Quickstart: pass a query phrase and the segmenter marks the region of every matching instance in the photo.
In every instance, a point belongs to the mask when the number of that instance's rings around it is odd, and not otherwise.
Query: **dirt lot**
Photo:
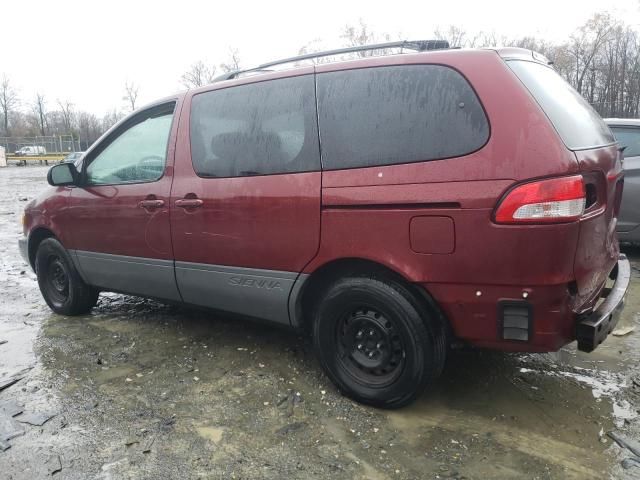
[[[0,392],[0,444],[11,447],[0,453],[0,477],[10,479],[68,478],[75,479],[308,478],[406,479],[411,478],[640,478],[640,464],[620,462],[633,455],[613,442],[605,433],[613,431],[640,444],[640,249],[625,249],[633,262],[633,283],[620,327],[635,326],[637,330],[625,336],[612,337],[592,355],[581,354],[572,345],[555,354],[518,355],[484,352],[452,353],[443,379],[408,409],[383,411],[361,406],[341,396],[322,373],[306,340],[287,331],[116,294],[103,294],[92,316],[70,318],[52,314],[40,296],[34,274],[23,264],[17,249],[22,207],[45,186],[46,167],[10,167],[0,170],[0,341],[0,386],[14,376],[22,379]]]

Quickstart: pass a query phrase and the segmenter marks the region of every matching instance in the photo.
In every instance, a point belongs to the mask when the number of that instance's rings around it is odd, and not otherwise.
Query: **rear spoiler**
[[[539,53],[529,49],[513,47],[505,47],[501,48],[487,48],[495,51],[499,56],[505,60],[519,60],[532,61],[546,65],[550,65],[554,63],[543,55]]]

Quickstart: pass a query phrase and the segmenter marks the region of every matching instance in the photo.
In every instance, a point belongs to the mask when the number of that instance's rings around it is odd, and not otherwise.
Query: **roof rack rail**
[[[268,71],[269,68],[274,66],[299,61],[336,55],[347,53],[394,48],[407,49],[419,51],[446,49],[450,48],[448,41],[444,40],[405,40],[403,41],[398,41],[349,47],[324,51],[300,55],[258,65],[257,67],[229,72],[215,78],[212,82],[217,82],[232,79],[243,73],[262,71]]]

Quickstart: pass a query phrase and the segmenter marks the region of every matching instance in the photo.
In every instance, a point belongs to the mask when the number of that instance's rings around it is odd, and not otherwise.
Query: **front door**
[[[181,122],[176,159],[176,168],[171,200],[171,221],[177,281],[185,302],[289,324],[288,300],[293,286],[301,271],[317,252],[320,232],[320,196],[321,178],[313,74],[266,81],[226,88],[216,87],[185,100],[185,113]]]
[[[169,220],[169,200],[172,178],[172,168],[175,139],[174,112],[177,102],[171,101],[148,109],[134,115],[88,153],[83,162],[80,187],[73,188],[70,197],[70,213],[73,224],[68,247],[87,283],[104,289],[173,300],[181,300],[175,282]]]

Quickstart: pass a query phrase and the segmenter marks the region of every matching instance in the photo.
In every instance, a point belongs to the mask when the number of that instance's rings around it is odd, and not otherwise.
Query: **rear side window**
[[[640,128],[621,126],[611,126],[611,128],[617,141],[622,147],[626,147],[624,151],[624,157],[631,157],[640,156]]]
[[[274,80],[207,92],[193,96],[190,129],[193,167],[198,175],[204,177],[234,177],[310,171],[320,169],[319,153],[313,76],[308,75],[297,77]]]
[[[536,62],[516,60],[506,62],[512,70],[530,92],[550,120],[567,147],[572,150],[587,149],[612,144],[615,140],[609,128],[598,114],[579,93],[575,90],[559,75],[552,68]]]
[[[451,68],[439,65],[411,65],[371,68],[324,73],[317,76],[318,106],[323,169],[338,169],[398,164],[440,159],[465,155],[481,148],[489,138],[489,125],[483,109],[474,91],[463,76]]]

